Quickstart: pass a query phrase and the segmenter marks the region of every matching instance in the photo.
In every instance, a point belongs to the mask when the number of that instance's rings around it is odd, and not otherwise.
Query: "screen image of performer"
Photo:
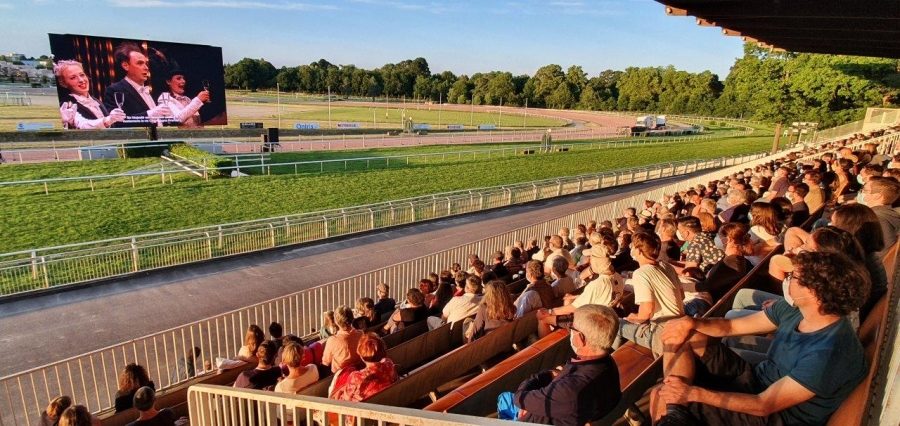
[[[158,104],[168,106],[174,119],[180,123],[179,127],[188,128],[194,128],[201,127],[201,121],[199,111],[202,106],[210,101],[210,94],[207,87],[204,87],[193,99],[185,95],[186,80],[183,72],[180,68],[176,67],[167,73],[166,84],[168,91],[159,95]]]
[[[126,74],[123,79],[108,86],[105,91],[103,102],[107,109],[121,108],[127,116],[125,121],[115,124],[115,127],[144,126],[156,122],[165,117],[170,117],[171,113],[167,105],[157,106],[150,92],[150,88],[145,85],[150,77],[148,58],[138,44],[131,42],[123,42],[114,50],[114,59],[117,66]]]
[[[86,129],[99,129],[106,128],[125,119],[125,114],[122,110],[117,108],[110,110],[103,104],[89,94],[90,82],[83,69],[83,65],[79,62],[71,60],[60,60],[54,66],[54,72],[59,86],[65,89],[60,108],[60,112],[63,123],[69,128]]]

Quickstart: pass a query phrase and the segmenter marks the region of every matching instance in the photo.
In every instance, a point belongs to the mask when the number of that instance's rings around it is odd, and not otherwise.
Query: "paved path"
[[[0,366],[0,376],[11,374],[256,303],[402,261],[411,256],[435,252],[514,229],[558,217],[630,194],[673,179],[669,178],[655,183],[643,183],[617,188],[404,227],[341,240],[154,272],[101,285],[0,304],[0,348],[28,356],[8,356]]]

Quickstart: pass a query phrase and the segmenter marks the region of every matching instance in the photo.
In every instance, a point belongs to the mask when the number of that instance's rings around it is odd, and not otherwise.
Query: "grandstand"
[[[531,373],[562,362],[569,357],[566,329],[561,329],[528,346],[522,346],[524,340],[536,331],[537,321],[532,313],[471,343],[462,345],[461,327],[443,326],[429,332],[422,322],[385,337],[388,357],[399,366],[400,381],[361,404],[339,404],[318,398],[327,396],[328,378],[294,396],[227,389],[215,385],[229,385],[246,366],[220,371],[195,369],[191,374],[177,366],[189,360],[194,367],[212,363],[217,356],[232,357],[242,345],[241,334],[248,324],[265,325],[275,320],[285,325],[285,332],[303,336],[307,343],[317,338],[307,332],[321,327],[317,314],[303,319],[301,312],[321,312],[340,304],[352,304],[358,297],[374,297],[379,282],[404,282],[397,273],[408,269],[414,277],[448,268],[455,262],[464,263],[468,253],[477,253],[483,258],[517,240],[525,240],[541,235],[552,235],[557,229],[604,219],[614,220],[625,207],[641,207],[644,200],[656,200],[666,194],[674,194],[700,182],[721,181],[746,170],[762,170],[774,161],[797,164],[846,145],[854,149],[876,142],[880,153],[894,153],[900,134],[892,129],[863,138],[844,139],[805,150],[798,148],[687,179],[612,203],[504,234],[315,289],[280,298],[115,348],[4,379],[5,412],[4,423],[30,422],[55,389],[72,394],[98,412],[108,424],[123,424],[137,416],[133,409],[114,414],[109,409],[116,389],[113,378],[127,361],[148,366],[153,380],[162,391],[159,405],[172,406],[204,424],[228,423],[225,407],[238,413],[247,412],[283,418],[291,413],[296,418],[315,409],[391,422],[414,423],[435,417],[401,407],[420,407],[424,410],[472,416],[489,416],[494,411],[493,398],[499,390],[510,390]],[[620,370],[623,400],[601,423],[611,422],[642,397],[660,375],[660,362],[648,350],[628,343],[612,354]],[[877,305],[859,331],[873,362],[883,358],[886,329],[877,326],[888,323],[887,299],[896,295],[892,291]],[[705,314],[722,316],[740,288],[768,287],[764,278],[770,258],[782,250],[778,245]],[[837,415],[853,417],[866,410],[868,391],[862,385],[854,396],[855,406],[847,405]],[[442,422],[483,423],[483,418],[441,416]],[[509,281],[510,292],[521,292],[525,284],[521,279]],[[889,255],[884,267],[893,277],[894,259]],[[197,355],[184,356],[193,345],[203,348]],[[880,364],[872,362],[869,379],[873,380]],[[22,401],[21,407],[35,407],[21,412],[10,401]],[[402,296],[403,288],[392,288],[394,298]],[[509,355],[514,342],[522,350]],[[811,227],[816,214],[803,225]]]
[[[828,259],[847,260],[846,277],[865,277],[851,290],[856,304],[828,324],[853,324],[864,361],[848,366],[836,354],[818,376],[862,372],[853,385],[821,397],[836,409],[809,419],[832,426],[900,423],[900,340],[897,335],[900,300],[897,235],[874,210],[892,210],[899,203],[896,170],[900,169],[900,119],[895,111],[867,114],[867,120],[820,132],[819,140],[768,154],[622,170],[610,173],[418,198],[360,208],[270,219],[135,238],[97,242],[13,259],[4,279],[13,293],[69,285],[281,247],[599,189],[669,177],[667,183],[596,206],[429,254],[412,253],[406,261],[273,299],[50,364],[0,378],[0,425],[34,424],[51,411],[47,404],[59,395],[69,395],[107,425],[125,425],[142,415],[133,396],[143,386],[156,387],[155,405],[199,425],[377,424],[500,425],[507,414],[498,408],[498,395],[516,390],[542,372],[573,364],[596,333],[575,326],[579,319],[549,318],[583,295],[599,292],[604,272],[625,286],[609,289],[608,305],[621,318],[639,317],[665,293],[657,288],[651,301],[641,300],[641,268],[674,266],[671,280],[678,318],[695,317],[694,323],[737,316],[752,292],[766,292],[780,301],[751,307],[766,311],[770,322],[800,284],[809,294],[792,297],[803,313],[847,296],[812,279],[811,264]],[[648,424],[654,414],[676,417],[677,409],[659,413],[658,395],[668,389],[677,357],[690,352],[690,341],[671,344],[668,330],[643,340],[623,339],[613,351],[604,343],[597,359],[611,359],[619,390],[578,395],[579,406],[606,407],[577,417],[578,424]],[[449,322],[449,315],[477,285],[485,304],[501,293],[515,300],[516,315],[507,312],[490,327],[483,320],[489,309],[471,305],[459,321]],[[670,15],[689,15],[696,4],[709,25],[718,14],[705,2],[661,0]],[[573,287],[546,301],[539,287],[561,284],[568,277]],[[521,419],[553,419],[551,406],[572,401],[545,400],[547,414],[528,409]],[[731,268],[727,286],[704,291],[714,272]],[[798,49],[827,49],[820,44],[791,44],[793,39],[774,38],[766,43]],[[564,258],[563,273],[548,278],[537,272],[555,268],[554,258]],[[857,50],[844,39],[835,49],[852,53],[883,52],[872,48]],[[47,271],[45,257],[67,266],[66,273]],[[778,329],[775,340],[800,335],[800,331]],[[762,417],[788,407],[768,411],[760,398]],[[817,240],[827,231],[837,235],[833,240]],[[156,250],[147,261],[138,249]],[[147,377],[140,377],[131,364],[142,366]],[[762,42],[769,33],[747,33]],[[733,349],[748,349],[742,342],[729,342]],[[729,235],[735,228],[742,237],[736,243]],[[573,412],[563,420],[574,425]],[[278,387],[295,386],[293,394]],[[125,372],[137,376],[129,384]]]

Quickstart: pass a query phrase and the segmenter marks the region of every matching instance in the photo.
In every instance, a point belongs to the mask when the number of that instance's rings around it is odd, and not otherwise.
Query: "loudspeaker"
[[[279,141],[279,129],[277,128],[267,128],[268,136],[268,142],[271,143],[278,143]]]

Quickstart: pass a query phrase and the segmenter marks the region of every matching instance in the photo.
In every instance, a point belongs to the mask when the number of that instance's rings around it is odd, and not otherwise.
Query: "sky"
[[[0,53],[16,52],[36,57],[49,52],[48,33],[77,34],[213,45],[222,47],[225,63],[232,63],[246,57],[267,59],[277,67],[306,64],[323,58],[334,64],[351,64],[368,69],[417,57],[426,57],[433,73],[449,70],[459,75],[498,70],[531,75],[542,65],[554,63],[563,66],[580,65],[591,77],[606,69],[621,70],[629,66],[673,66],[692,72],[710,70],[724,79],[735,59],[743,54],[740,38],[724,36],[719,28],[698,26],[692,17],[666,16],[663,5],[651,0],[483,0],[479,1],[349,0],[320,1],[264,0],[0,0]]]

